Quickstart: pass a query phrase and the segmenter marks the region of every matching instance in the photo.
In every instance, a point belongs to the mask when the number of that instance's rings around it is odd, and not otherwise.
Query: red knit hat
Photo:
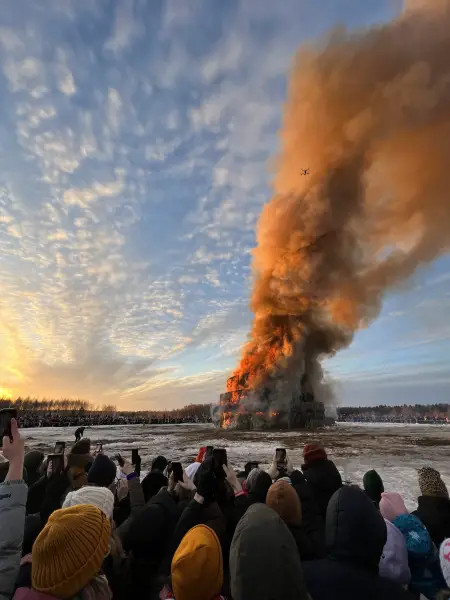
[[[206,453],[206,447],[201,447],[196,458],[195,462],[201,463],[203,462],[204,456]]]
[[[319,444],[315,443],[305,445],[303,453],[305,464],[308,465],[321,460],[326,460],[327,456],[325,449]]]

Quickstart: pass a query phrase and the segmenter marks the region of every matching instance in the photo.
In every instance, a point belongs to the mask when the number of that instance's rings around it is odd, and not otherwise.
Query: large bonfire
[[[257,227],[257,244],[253,256],[254,286],[250,303],[254,316],[249,342],[245,345],[240,362],[228,384],[231,402],[246,410],[242,388],[252,391],[264,389],[273,378],[283,379],[283,389],[266,397],[266,409],[278,414],[287,398],[307,370],[316,399],[323,400],[329,393],[320,369],[320,360],[349,345],[357,329],[366,325],[379,314],[383,293],[409,278],[418,268],[450,250],[450,236],[450,0],[411,1],[396,21],[354,34],[338,29],[321,45],[302,47],[293,66],[281,135],[282,147],[273,184],[274,196],[264,208]],[[233,418],[224,414],[225,426]]]

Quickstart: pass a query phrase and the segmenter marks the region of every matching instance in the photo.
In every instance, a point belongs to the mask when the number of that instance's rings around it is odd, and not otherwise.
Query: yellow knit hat
[[[87,585],[100,570],[104,559],[107,553],[111,529],[109,521],[103,512],[98,508],[92,505],[78,505],[55,511],[50,517],[46,525],[37,538],[32,548],[32,585],[35,590],[63,599],[71,598]]]
[[[211,600],[220,593],[223,582],[223,562],[221,546],[218,538],[214,531],[205,525],[198,525],[190,530],[183,538],[173,558],[171,568],[172,590],[176,600]]]

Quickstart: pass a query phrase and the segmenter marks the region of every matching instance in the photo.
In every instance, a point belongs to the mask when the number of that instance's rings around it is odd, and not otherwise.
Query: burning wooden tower
[[[246,430],[257,429],[295,429],[320,427],[326,424],[324,405],[320,402],[315,401],[313,391],[306,374],[302,377],[297,389],[289,394],[289,398],[284,397],[282,402],[279,401],[279,393],[276,389],[277,385],[276,379],[272,379],[266,382],[266,385],[256,390],[249,388],[247,384],[248,372],[239,376],[235,375],[227,380],[227,392],[220,395],[219,407],[220,413],[220,427]]]

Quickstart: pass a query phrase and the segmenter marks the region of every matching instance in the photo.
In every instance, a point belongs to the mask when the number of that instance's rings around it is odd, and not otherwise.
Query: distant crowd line
[[[78,414],[50,413],[46,415],[29,412],[20,412],[20,422],[21,428],[54,427],[68,427],[81,425],[85,427],[98,426],[129,425],[151,425],[172,424],[207,423],[211,422],[211,418],[207,417],[189,416],[177,417],[166,415],[156,417],[144,416],[140,415],[130,416],[113,415],[101,413],[89,414]]]

